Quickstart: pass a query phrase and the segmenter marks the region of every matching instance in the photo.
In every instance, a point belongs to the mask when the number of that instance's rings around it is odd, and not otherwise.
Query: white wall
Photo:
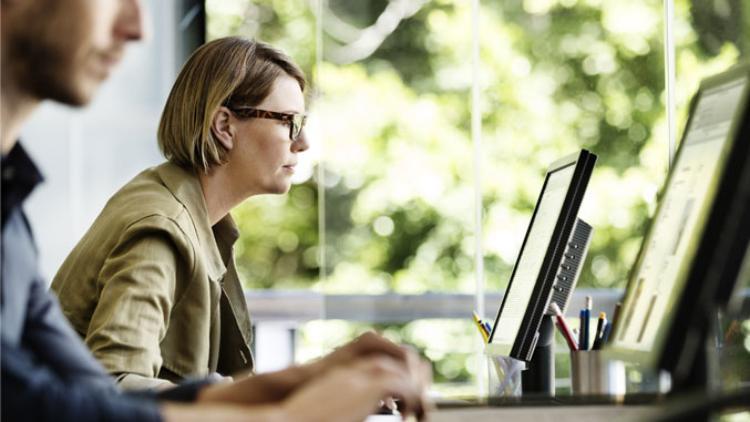
[[[163,105],[175,76],[174,0],[146,0],[147,24],[151,32],[145,41],[129,46],[124,60],[100,90],[92,103],[84,109],[75,109],[47,102],[37,110],[22,132],[22,142],[39,166],[47,181],[34,193],[25,207],[33,226],[39,247],[42,273],[50,281],[64,259],[99,213],[108,198],[122,185],[143,169],[162,161],[156,142],[156,130]]]

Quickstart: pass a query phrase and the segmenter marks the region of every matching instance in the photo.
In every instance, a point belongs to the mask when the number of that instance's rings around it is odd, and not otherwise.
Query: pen
[[[580,350],[586,350],[588,343],[588,325],[587,321],[588,321],[586,309],[582,308],[579,312],[579,328],[578,345]]]
[[[585,308],[581,312],[580,317],[581,329],[579,341],[579,350],[588,350],[589,346],[590,338],[589,326],[590,322],[590,314],[592,307],[592,298],[590,295],[586,297],[586,304]]]
[[[491,334],[492,328],[488,321],[483,321],[483,325],[488,336],[489,336],[490,332]]]
[[[591,350],[600,350],[603,340],[605,325],[607,325],[606,312],[600,312],[599,317],[597,323],[597,328],[594,337],[594,342]]]
[[[602,338],[602,344],[605,344],[609,342],[609,340],[613,327],[613,323],[611,322],[607,322],[604,331]]]
[[[552,302],[550,306],[552,309],[556,317],[556,324],[560,330],[568,345],[571,351],[578,351],[579,349],[575,341],[572,333],[569,327],[565,321],[564,317],[557,303]]]
[[[473,320],[479,331],[485,343],[487,343],[489,339],[489,336],[481,321],[481,320],[476,312],[477,311],[473,311]]]

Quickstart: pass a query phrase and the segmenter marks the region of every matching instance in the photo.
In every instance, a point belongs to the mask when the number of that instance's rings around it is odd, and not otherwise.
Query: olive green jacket
[[[230,215],[211,228],[200,182],[195,174],[169,162],[144,171],[128,183],[110,199],[99,216],[65,261],[53,280],[52,288],[58,296],[64,313],[96,357],[110,373],[117,377],[124,388],[149,388],[195,376],[204,376],[216,372],[225,375],[252,370],[253,363],[250,349],[251,325],[243,292],[235,268],[232,247],[238,236],[238,231]]]

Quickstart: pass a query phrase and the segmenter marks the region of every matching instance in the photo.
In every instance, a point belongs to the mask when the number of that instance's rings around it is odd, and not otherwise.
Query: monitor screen
[[[507,289],[493,328],[490,340],[496,353],[524,359],[533,351],[532,337],[536,334],[541,317],[545,310],[555,274],[553,270],[559,265],[563,249],[572,229],[596,156],[584,150],[581,154],[566,158],[553,164],[548,171]]]
[[[674,315],[674,310],[683,295],[688,274],[691,270],[722,175],[732,137],[731,133],[746,90],[747,79],[743,76],[704,87],[696,98],[688,125],[661,196],[660,202],[630,277],[621,316],[613,334],[612,350],[630,360],[649,362],[657,357]]]
[[[542,265],[546,251],[561,211],[566,194],[573,176],[573,171],[575,167],[571,164],[548,175],[542,196],[539,202],[534,220],[529,230],[527,241],[518,260],[518,269],[515,274],[512,286],[506,293],[507,297],[503,310],[497,322],[502,329],[497,332],[493,338],[493,343],[508,345],[508,354],[521,325]]]

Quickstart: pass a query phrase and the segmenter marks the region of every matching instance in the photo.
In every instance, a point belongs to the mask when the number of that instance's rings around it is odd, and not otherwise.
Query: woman
[[[116,377],[123,388],[158,388],[191,377],[216,373],[226,376],[252,370],[251,325],[233,256],[233,245],[239,233],[228,211],[252,195],[288,192],[299,154],[309,148],[302,129],[305,123],[304,74],[287,56],[266,44],[233,37],[216,40],[199,48],[185,64],[167,100],[158,131],[158,143],[167,163],[143,171],[115,194],[60,268],[52,283],[67,318],[108,371]]]

